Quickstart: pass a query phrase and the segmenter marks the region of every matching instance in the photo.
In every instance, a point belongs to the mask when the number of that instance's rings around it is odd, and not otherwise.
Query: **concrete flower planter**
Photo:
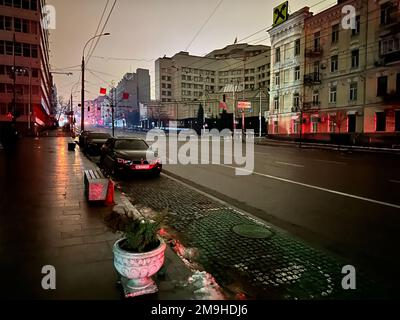
[[[124,291],[126,297],[133,297],[141,295],[154,293],[158,291],[157,285],[154,282],[151,277],[159,271],[163,265],[164,261],[164,256],[166,245],[163,239],[159,238],[160,244],[157,248],[151,251],[142,253],[132,253],[121,249],[119,245],[125,239],[123,238],[115,242],[113,247],[114,259],[114,265],[121,277],[121,281]]]

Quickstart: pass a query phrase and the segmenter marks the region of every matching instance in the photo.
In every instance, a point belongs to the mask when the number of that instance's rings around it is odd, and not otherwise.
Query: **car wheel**
[[[120,172],[117,170],[116,165],[113,165],[111,171],[111,176],[117,179],[121,178],[120,177]]]
[[[159,178],[160,176],[161,171],[160,173],[160,171],[156,171],[152,173],[152,177],[155,178]]]

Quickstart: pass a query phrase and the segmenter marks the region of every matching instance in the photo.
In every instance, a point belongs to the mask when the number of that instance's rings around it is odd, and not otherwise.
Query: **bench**
[[[84,170],[84,178],[85,194],[88,201],[113,201],[113,196],[114,186],[110,179],[106,178],[100,170],[101,169],[96,169],[92,170]]]

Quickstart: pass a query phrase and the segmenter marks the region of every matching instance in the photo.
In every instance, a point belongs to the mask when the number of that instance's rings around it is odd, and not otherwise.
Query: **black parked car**
[[[103,146],[101,150],[101,157],[100,161],[102,166],[114,175],[122,176],[122,174],[137,173],[147,173],[155,176],[159,176],[162,170],[162,165],[158,156],[148,145],[143,139],[130,137],[120,137],[116,138],[110,138]]]
[[[83,131],[79,134],[79,146],[83,149],[86,142],[86,138],[91,132],[92,131],[85,130]]]
[[[95,156],[96,155],[100,155],[101,153],[101,149],[102,147],[111,136],[111,135],[107,133],[91,132],[86,135],[84,143],[84,149],[87,154]]]

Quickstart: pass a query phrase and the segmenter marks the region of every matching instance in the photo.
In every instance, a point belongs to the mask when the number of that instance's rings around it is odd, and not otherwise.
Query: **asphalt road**
[[[225,201],[285,230],[313,243],[368,266],[378,273],[396,273],[400,265],[398,254],[398,236],[400,232],[400,156],[394,155],[366,153],[343,153],[329,150],[299,149],[295,147],[277,147],[255,145],[255,171],[249,176],[235,176],[234,165],[164,165],[165,171]]]

